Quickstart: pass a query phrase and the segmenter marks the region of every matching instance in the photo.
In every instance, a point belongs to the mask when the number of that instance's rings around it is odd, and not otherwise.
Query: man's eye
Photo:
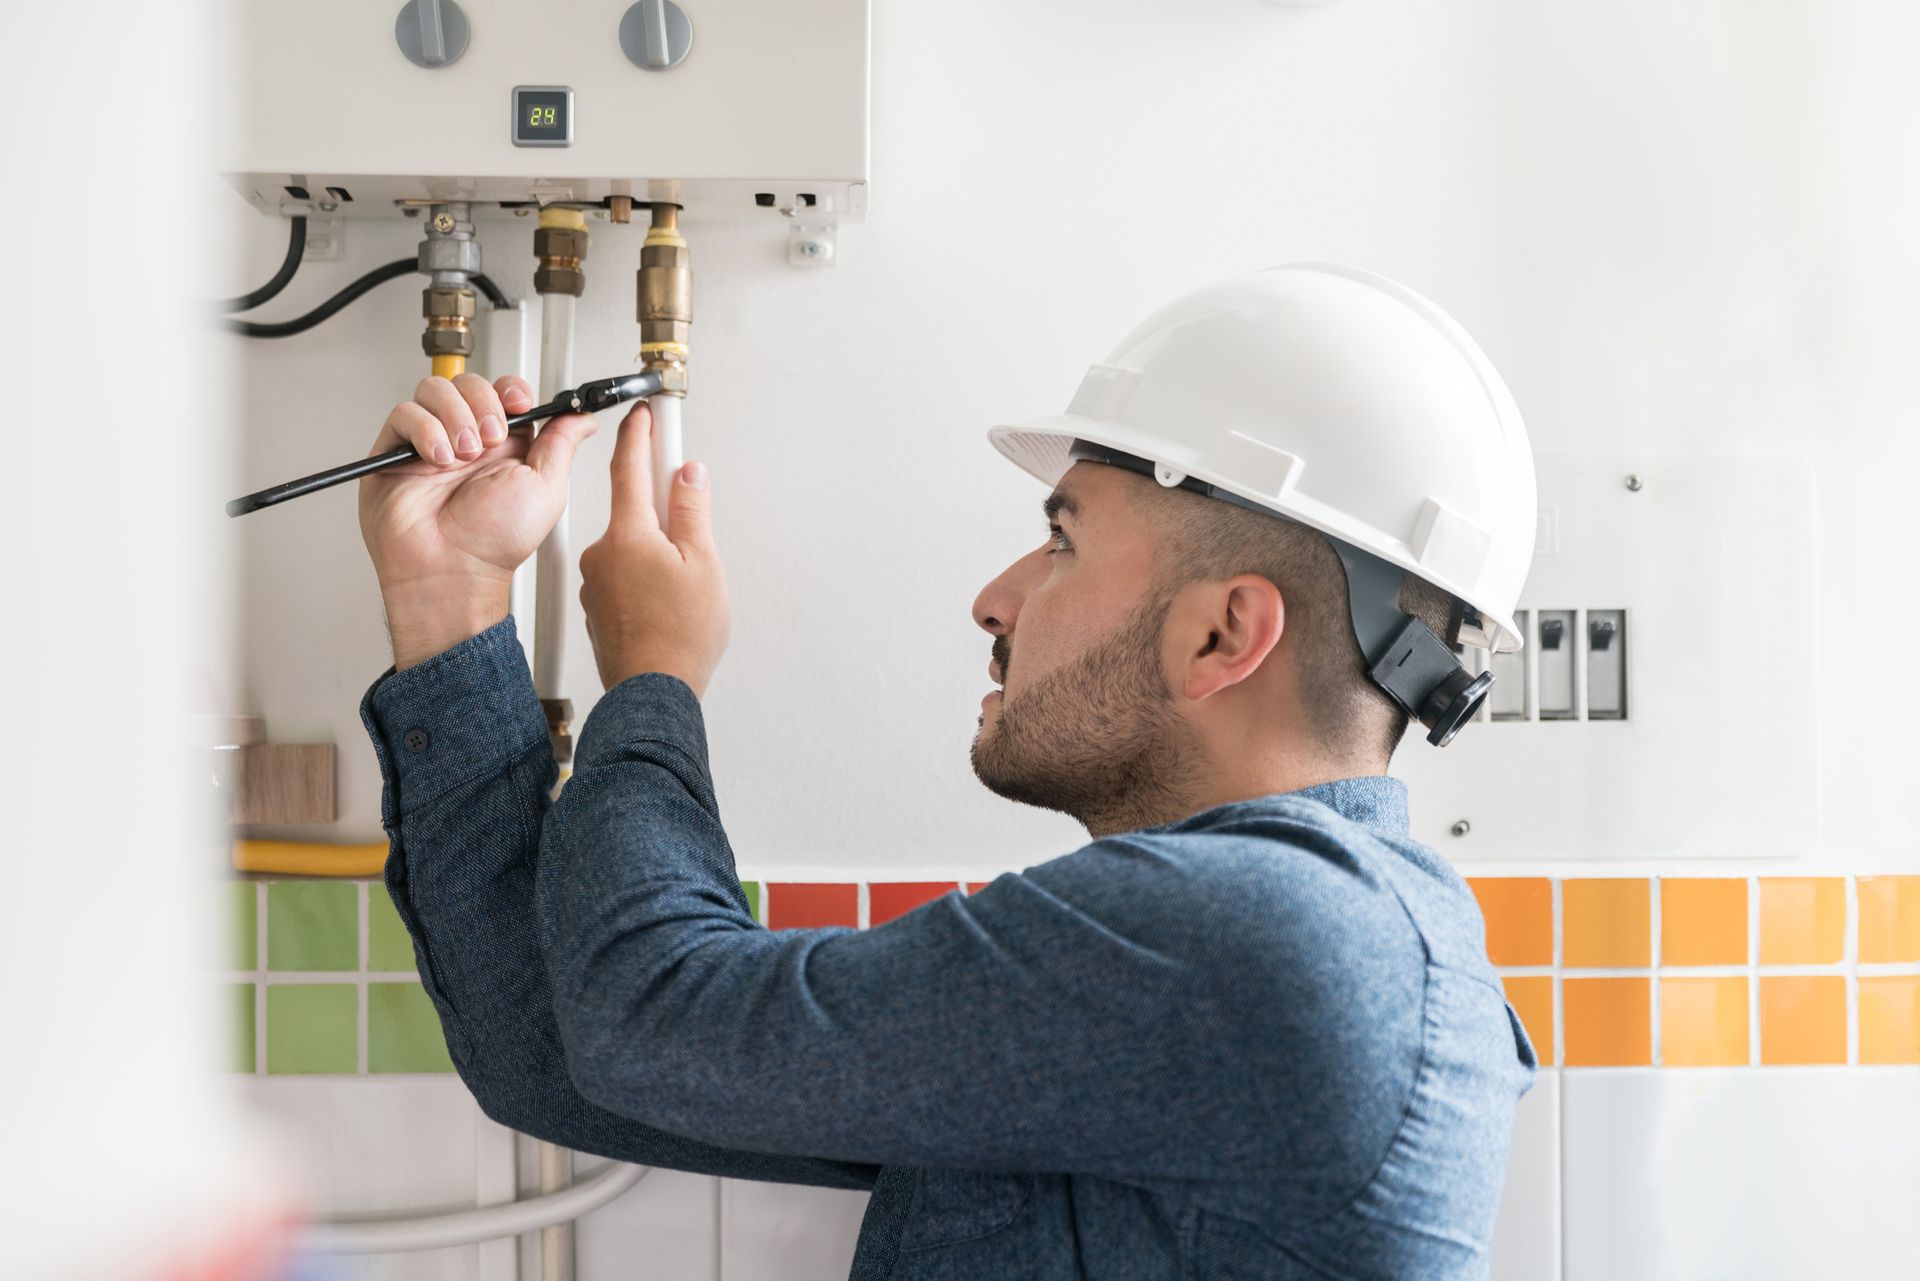
[[[1060,526],[1056,524],[1049,524],[1049,538],[1055,540],[1058,545],[1049,549],[1047,554],[1051,556],[1059,552],[1071,551],[1071,545],[1064,540],[1064,535]]]

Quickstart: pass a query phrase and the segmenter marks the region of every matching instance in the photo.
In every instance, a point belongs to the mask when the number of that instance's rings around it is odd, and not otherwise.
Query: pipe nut
[[[585,275],[577,266],[567,267],[550,266],[543,261],[534,274],[534,286],[537,294],[567,294],[578,297],[584,293]]]
[[[456,318],[470,321],[476,314],[476,297],[471,289],[433,286],[423,290],[423,316],[429,318]]]
[[[474,353],[475,343],[472,331],[456,321],[457,327],[436,325],[432,323],[422,334],[422,349],[429,357],[442,356],[455,356],[470,357]]]
[[[583,229],[543,226],[536,229],[534,240],[534,254],[539,259],[570,259],[576,264],[587,256],[589,244],[589,233]]]

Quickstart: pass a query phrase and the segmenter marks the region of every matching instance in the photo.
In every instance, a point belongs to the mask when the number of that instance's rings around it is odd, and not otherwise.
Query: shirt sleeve
[[[381,675],[360,705],[383,777],[381,817],[391,842],[384,882],[412,937],[421,980],[440,1017],[453,1066],[489,1116],[515,1129],[583,1151],[641,1164],[738,1178],[860,1189],[872,1187],[876,1167],[740,1150],[688,1138],[598,1106],[578,1093],[568,1075],[534,920],[533,867],[542,818],[557,774],[544,717],[510,618],[418,665]]]
[[[581,735],[574,777],[546,816],[535,890],[560,1035],[579,1091],[606,1109],[706,1141],[852,1162],[1198,1179],[1290,1171],[1310,1180],[1331,1169],[1314,1145],[1345,1108],[1383,1145],[1413,1061],[1356,1063],[1382,1038],[1341,1003],[1366,975],[1364,949],[1390,959],[1392,974],[1420,973],[1418,942],[1387,894],[1367,899],[1384,910],[1381,938],[1367,942],[1368,916],[1343,920],[1326,899],[1234,890],[1219,873],[1197,870],[1192,843],[1144,832],[1106,838],[965,897],[954,891],[880,927],[765,930],[746,913],[710,778],[700,703],[679,678],[647,672],[620,683],[596,705]],[[1395,979],[1379,995],[1400,1007],[1376,1022],[1418,1049],[1419,993]],[[1364,946],[1316,953],[1320,941],[1350,925]]]

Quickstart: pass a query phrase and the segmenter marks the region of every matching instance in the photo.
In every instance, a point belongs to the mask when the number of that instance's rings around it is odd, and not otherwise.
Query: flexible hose
[[[417,269],[417,258],[410,257],[393,261],[363,275],[303,316],[281,322],[260,322],[232,319],[225,322],[229,329],[246,336],[260,338],[278,338],[294,335],[316,326],[380,284],[414,273]]]
[[[474,1243],[544,1229],[558,1223],[569,1223],[616,1198],[651,1172],[651,1167],[640,1167],[614,1162],[564,1191],[524,1200],[410,1219],[339,1221],[312,1225],[302,1234],[296,1249],[308,1254],[372,1254],[439,1248]]]
[[[284,260],[274,275],[262,286],[240,297],[222,300],[214,304],[217,310],[233,312],[250,310],[278,295],[291,280],[302,262],[306,237],[306,217],[297,214],[290,219],[290,237]]]
[[[483,273],[476,272],[470,277],[471,283],[485,295],[493,307],[505,309],[514,306],[513,302],[493,280]]]

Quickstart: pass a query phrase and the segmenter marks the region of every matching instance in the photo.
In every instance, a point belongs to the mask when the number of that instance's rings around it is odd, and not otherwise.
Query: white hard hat
[[[1196,290],[1161,308],[1124,338],[1105,362],[1091,366],[1065,414],[993,427],[988,437],[1000,452],[1051,487],[1068,468],[1075,438],[1151,460],[1160,476],[1192,477],[1379,557],[1450,592],[1469,607],[1460,643],[1507,652],[1522,646],[1512,616],[1532,558],[1537,518],[1533,462],[1524,423],[1503,381],[1473,339],[1435,304],[1390,279],[1342,264],[1302,263],[1271,268]]]
[[[1460,644],[1512,652],[1523,644],[1512,617],[1532,559],[1537,519],[1533,462],[1525,428],[1513,399],[1489,360],[1462,328],[1430,301],[1388,278],[1339,264],[1304,263],[1275,267],[1198,289],[1155,312],[1087,373],[1065,414],[993,427],[988,438],[1001,453],[1050,486],[1080,457],[1134,467],[1158,479],[1305,524],[1330,537],[1346,568],[1356,634],[1375,681],[1434,730],[1429,741],[1445,744],[1483,700],[1491,678],[1469,679],[1430,631],[1397,609],[1401,570],[1427,580],[1465,603]]]

